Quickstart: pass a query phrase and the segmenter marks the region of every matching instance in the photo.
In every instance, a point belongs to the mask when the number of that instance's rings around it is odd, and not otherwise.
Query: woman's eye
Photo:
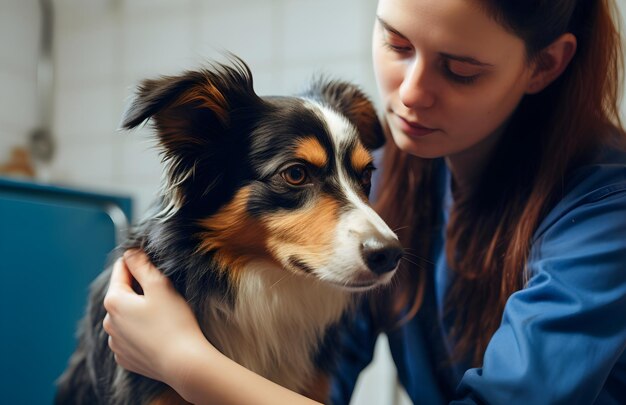
[[[481,75],[481,71],[475,67],[467,66],[465,64],[448,60],[445,60],[443,64],[443,69],[446,76],[450,79],[458,83],[463,84],[471,84],[477,80]]]
[[[382,40],[383,46],[389,50],[398,53],[403,53],[410,52],[412,48],[411,44],[405,39],[399,37],[392,33],[388,32],[384,32]]]
[[[299,164],[293,165],[284,170],[281,174],[284,180],[291,185],[295,186],[299,186],[304,184],[308,181],[309,177],[305,166]]]
[[[396,44],[386,41],[383,42],[384,47],[394,52],[399,53],[404,53],[412,51],[410,46]]]

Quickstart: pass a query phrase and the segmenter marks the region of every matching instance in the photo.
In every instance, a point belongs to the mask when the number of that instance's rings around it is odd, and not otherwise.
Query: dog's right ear
[[[139,85],[136,95],[122,117],[122,128],[131,129],[154,117],[158,121],[163,115],[174,115],[177,109],[186,108],[192,109],[207,108],[213,112],[220,123],[226,124],[228,107],[224,96],[216,87],[206,80],[204,75],[200,72],[188,72],[181,76],[165,76],[158,79],[145,80]]]
[[[135,97],[122,117],[121,128],[131,129],[150,119],[156,130],[160,145],[164,148],[165,157],[187,158],[190,162],[194,162],[199,154],[206,153],[206,147],[212,147],[229,132],[232,121],[232,113],[234,108],[250,107],[261,102],[260,98],[254,93],[250,71],[243,61],[236,59],[232,66],[219,64],[210,69],[187,72],[179,76],[162,77],[155,80],[145,80],[139,87]]]

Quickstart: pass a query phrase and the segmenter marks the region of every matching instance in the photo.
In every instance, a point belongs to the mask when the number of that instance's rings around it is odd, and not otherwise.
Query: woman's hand
[[[315,404],[311,400],[284,388],[246,369],[223,355],[205,339],[194,315],[184,299],[176,291],[169,280],[152,265],[142,251],[129,251],[114,264],[108,291],[104,300],[104,306],[108,312],[103,322],[104,329],[109,335],[109,345],[114,353],[117,363],[126,369],[168,384],[189,402],[199,404],[213,404],[238,405],[254,403],[261,405],[280,405]],[[131,288],[134,277],[143,289],[144,295],[138,294]]]
[[[151,264],[147,256],[140,250],[127,251],[114,265],[108,290],[104,300],[104,306],[108,313],[103,322],[104,329],[109,335],[109,346],[114,353],[117,363],[126,369],[166,383],[172,386],[177,385],[178,380],[187,378],[186,361],[201,346],[204,351],[209,344],[202,333],[195,317],[187,303],[174,288],[169,279]],[[131,286],[134,277],[144,291],[143,295],[137,294]]]

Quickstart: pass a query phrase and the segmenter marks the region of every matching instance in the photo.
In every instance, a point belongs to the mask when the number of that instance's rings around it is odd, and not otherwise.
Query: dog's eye
[[[371,185],[371,180],[374,167],[367,167],[362,171],[361,176],[361,184],[365,187],[370,187]]]
[[[292,185],[297,186],[303,185],[307,182],[309,177],[305,166],[300,164],[290,166],[281,173],[286,182]]]

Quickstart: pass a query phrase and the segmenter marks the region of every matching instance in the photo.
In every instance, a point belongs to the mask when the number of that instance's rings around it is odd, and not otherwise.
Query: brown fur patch
[[[372,163],[373,160],[371,155],[365,148],[361,143],[358,143],[352,153],[351,159],[351,163],[354,168],[358,173],[365,169],[368,165]]]
[[[374,149],[381,146],[384,142],[384,137],[375,111],[368,99],[361,97],[353,98],[348,109],[345,113],[355,125],[359,132],[361,141],[370,149]]]
[[[188,104],[197,103],[203,108],[207,108],[214,112],[223,125],[227,123],[229,115],[228,112],[229,106],[225,97],[215,85],[208,83],[202,86],[197,86],[186,92],[179,98],[176,101],[172,107],[176,107],[183,106]]]
[[[279,260],[284,263],[294,256],[310,268],[315,268],[323,266],[327,257],[332,250],[332,245],[338,219],[338,202],[330,197],[321,197],[316,204],[296,211],[284,212],[272,215],[264,221],[268,231],[267,239],[268,247]]]
[[[267,232],[260,222],[247,215],[246,208],[250,192],[250,188],[242,188],[228,204],[223,207],[215,214],[199,222],[205,231],[199,234],[201,241],[199,250],[206,252],[215,251],[215,259],[222,269],[228,269],[236,274],[238,269],[242,268],[245,264],[254,259],[263,258],[268,259],[266,247],[267,241]]]
[[[150,405],[192,405],[186,401],[175,391],[171,388],[167,387],[159,396],[150,402]]]
[[[306,138],[300,141],[299,141],[296,147],[295,154],[296,157],[303,159],[318,167],[324,167],[328,162],[328,158],[327,154],[325,150],[316,138]]]
[[[208,83],[201,86],[197,86],[182,94],[168,109],[169,113],[158,114],[154,118],[161,133],[160,137],[163,145],[170,150],[176,150],[180,147],[185,147],[191,145],[197,145],[199,148],[206,144],[206,140],[201,137],[191,135],[187,133],[189,124],[188,117],[183,114],[176,113],[178,109],[190,108],[189,105],[196,105],[202,108],[210,109],[221,123],[223,125],[227,124],[229,117],[228,111],[229,107],[226,98],[214,85]]]
[[[385,141],[385,138],[375,108],[366,95],[356,87],[346,83],[336,82],[332,82],[322,87],[321,91],[326,101],[344,115],[357,129],[360,139],[366,148],[373,150],[383,145]]]

